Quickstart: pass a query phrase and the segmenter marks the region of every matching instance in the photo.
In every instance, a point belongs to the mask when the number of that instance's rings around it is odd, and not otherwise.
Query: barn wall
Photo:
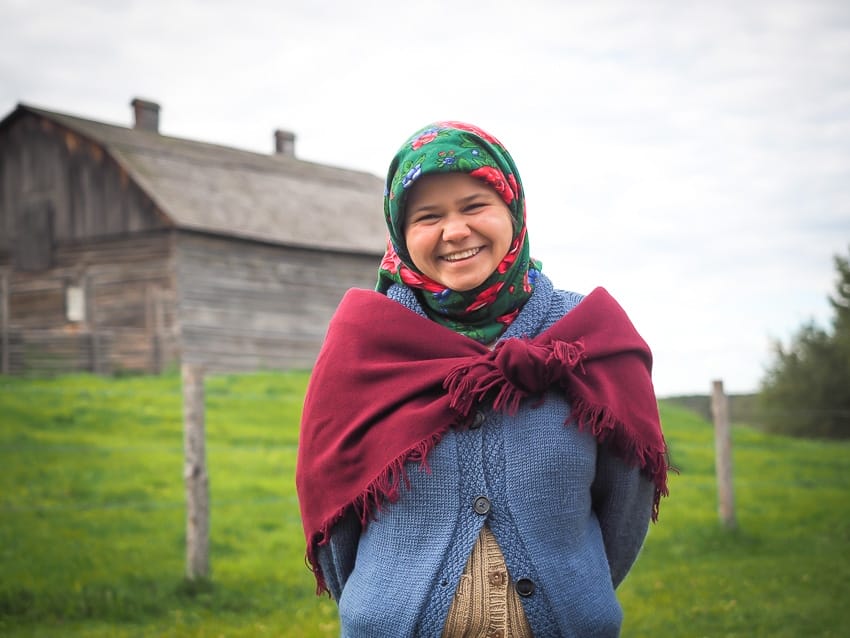
[[[376,255],[354,255],[289,248],[180,232],[177,241],[177,281],[179,300],[179,315],[184,361],[203,365],[211,371],[232,371],[266,369],[308,369],[313,365],[332,314],[346,290],[352,287],[374,287],[380,257]]]
[[[27,267],[27,262],[35,260],[32,270],[44,268],[31,247],[117,235],[162,228],[163,222],[149,198],[128,177],[127,173],[97,144],[55,123],[33,114],[23,113],[6,124],[0,132],[0,253],[19,258],[19,266]],[[45,226],[49,229],[50,241],[44,242],[42,237],[28,237],[28,229],[39,231]]]
[[[4,372],[15,374],[50,374],[75,371],[89,371],[107,374],[124,371],[157,372],[179,360],[178,337],[174,312],[175,302],[171,232],[158,232],[114,240],[65,243],[53,247],[53,266],[37,273],[16,270],[10,262],[0,263],[0,358]],[[68,292],[69,288],[76,288],[84,317],[69,321],[69,305],[75,305]]]

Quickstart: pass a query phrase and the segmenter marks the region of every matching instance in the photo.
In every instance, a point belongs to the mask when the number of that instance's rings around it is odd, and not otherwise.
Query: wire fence
[[[28,383],[19,380],[0,382],[0,399],[5,395],[22,404],[36,402],[44,406],[55,406],[56,423],[40,423],[27,432],[18,431],[10,436],[7,424],[0,425],[0,459],[5,459],[6,473],[17,457],[32,457],[47,476],[54,471],[72,483],[84,480],[80,477],[68,477],[62,466],[77,467],[87,459],[97,460],[105,456],[121,457],[109,471],[126,472],[137,466],[144,467],[151,457],[165,457],[172,466],[175,491],[172,497],[129,498],[117,500],[88,500],[69,494],[58,499],[52,492],[45,502],[35,498],[21,500],[8,491],[0,497],[0,516],[31,513],[56,514],[65,512],[182,510],[187,507],[180,476],[185,448],[183,438],[184,418],[182,413],[183,391],[179,376],[157,377],[156,388],[147,387],[145,377],[131,377],[111,387],[109,381],[99,377],[93,378],[94,387],[62,385],[40,378]],[[278,417],[283,421],[281,401],[299,405],[303,395],[302,390],[270,384],[251,390],[232,388],[228,376],[206,378],[204,400],[207,411],[212,416],[205,443],[207,455],[216,462],[239,454],[246,458],[226,461],[248,469],[253,461],[245,456],[284,455],[288,460],[288,470],[278,470],[278,478],[291,480],[297,449],[297,423],[290,423],[284,433],[279,426],[270,425]],[[101,440],[69,440],[60,436],[38,437],[37,432],[50,429],[51,434],[81,426],[64,422],[61,415],[74,410],[101,411],[112,416],[118,411],[128,430],[142,438],[115,439],[114,433]],[[729,413],[732,423],[758,424],[762,419],[780,414],[787,418],[821,416],[839,417],[850,423],[850,409],[802,407],[791,410],[766,410],[755,407],[754,395],[730,395]],[[210,500],[213,508],[234,506],[280,506],[297,509],[297,499],[293,493],[238,496],[216,492],[214,474]],[[711,397],[707,395],[661,399],[690,408],[711,422]],[[265,413],[266,417],[237,435],[232,432],[239,427],[232,420],[244,418],[249,421],[251,413]],[[240,406],[236,414],[216,415],[216,409],[225,405]],[[151,421],[169,425],[151,434],[146,433]],[[218,426],[226,421],[230,431],[226,437],[220,435]],[[57,494],[67,487],[56,483]],[[141,387],[132,387],[138,379]]]

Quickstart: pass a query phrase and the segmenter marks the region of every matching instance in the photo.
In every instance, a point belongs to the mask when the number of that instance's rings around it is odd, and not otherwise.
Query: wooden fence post
[[[734,502],[731,433],[728,406],[728,400],[724,392],[722,380],[714,380],[713,384],[711,405],[715,431],[715,441],[716,471],[718,490],[718,511],[721,522],[725,527],[731,529],[736,527],[736,522]]]
[[[4,374],[9,374],[10,370],[9,337],[9,299],[10,295],[9,290],[10,287],[8,274],[4,271],[0,273],[0,350],[2,350],[2,355],[0,358],[0,373]]]
[[[160,288],[152,284],[148,284],[145,288],[146,328],[150,350],[149,371],[153,374],[160,374],[162,370],[162,350],[163,318],[162,297]]]
[[[204,393],[204,372],[200,366],[184,363],[182,369],[184,420],[184,452],[185,456],[184,477],[187,499],[186,558],[186,577],[191,580],[209,577],[209,516],[208,479],[205,462]]]
[[[96,374],[102,374],[105,372],[102,358],[102,345],[97,325],[96,308],[94,297],[94,284],[92,274],[87,270],[83,277],[83,282],[82,284],[85,303],[85,319],[90,336],[91,358],[91,371]]]

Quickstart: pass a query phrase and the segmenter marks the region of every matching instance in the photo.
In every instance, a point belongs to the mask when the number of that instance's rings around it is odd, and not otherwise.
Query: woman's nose
[[[442,235],[443,241],[456,241],[464,238],[470,234],[470,230],[463,215],[449,215],[444,220]]]

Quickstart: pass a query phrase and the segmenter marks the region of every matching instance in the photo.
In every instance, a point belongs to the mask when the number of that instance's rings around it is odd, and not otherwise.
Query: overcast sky
[[[827,327],[832,315],[827,300],[836,279],[832,256],[850,251],[850,2],[839,0],[588,1],[526,0],[520,2],[400,1],[182,0],[0,0],[0,117],[8,114],[18,102],[130,126],[130,100],[137,96],[160,102],[162,133],[270,153],[275,127],[295,131],[298,157],[382,175],[397,146],[418,127],[438,119],[462,119],[480,125],[501,139],[514,156],[526,187],[532,252],[558,287],[585,292],[602,285],[619,299],[655,352],[655,386],[660,395],[709,392],[712,379],[723,379],[728,392],[755,391],[770,361],[773,340],[785,342],[808,320]]]

